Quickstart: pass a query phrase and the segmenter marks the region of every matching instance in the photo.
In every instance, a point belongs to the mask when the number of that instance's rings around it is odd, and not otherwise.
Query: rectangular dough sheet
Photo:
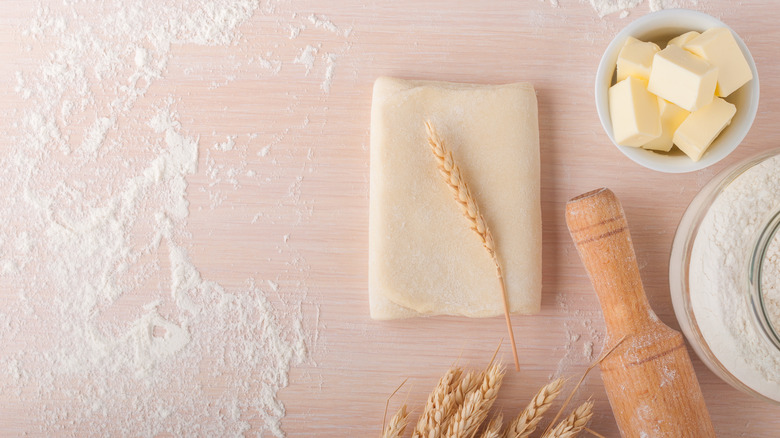
[[[472,317],[487,317],[503,314],[500,287],[492,261],[454,199],[438,170],[436,161],[428,145],[424,120],[430,120],[451,150],[493,234],[504,273],[511,312],[528,314],[539,312],[541,297],[541,234],[539,145],[536,96],[531,84],[478,85],[406,80],[381,77],[374,84],[371,123],[369,257],[369,293],[371,318],[392,319],[424,315],[462,315]]]

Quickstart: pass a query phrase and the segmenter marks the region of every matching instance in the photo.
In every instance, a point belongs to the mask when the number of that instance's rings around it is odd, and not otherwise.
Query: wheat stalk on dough
[[[516,370],[520,370],[519,361],[510,316],[507,293],[500,262],[497,255],[493,236],[478,206],[477,202],[453,157],[452,152],[441,138],[430,121],[426,121],[425,125],[427,130],[428,142],[437,161],[440,172],[453,194],[465,217],[469,220],[471,227],[479,237],[483,245],[489,254],[496,267],[496,271],[501,287],[501,296]]]
[[[563,387],[564,379],[560,378],[549,383],[540,389],[527,406],[510,424],[507,428],[504,437],[507,438],[528,438],[535,431],[545,412],[549,409],[556,397],[560,394]]]
[[[383,432],[382,438],[400,438],[403,436],[409,421],[409,413],[407,410],[407,406],[405,403],[391,419]]]
[[[501,438],[501,431],[503,423],[503,417],[500,413],[492,419],[482,433],[480,438]]]
[[[593,402],[589,400],[578,407],[565,419],[548,432],[541,438],[575,438],[579,433],[585,429],[593,414]]]
[[[476,433],[481,425],[487,417],[489,411],[495,401],[505,373],[504,367],[499,364],[493,364],[485,372],[480,386],[466,396],[465,400],[459,407],[447,426],[446,438],[472,438]]]
[[[437,160],[440,171],[467,219],[471,222],[471,227],[481,239],[483,245],[493,259],[497,259],[493,237],[479,208],[475,198],[472,194],[468,185],[462,175],[459,167],[455,162],[451,151],[440,137],[430,121],[425,121],[428,134],[428,141],[433,153]]]
[[[453,367],[448,370],[440,379],[436,386],[429,396],[420,418],[412,434],[412,438],[440,438],[446,430],[447,423],[455,410],[456,404],[454,398],[454,390],[461,379],[462,369],[458,367]]]

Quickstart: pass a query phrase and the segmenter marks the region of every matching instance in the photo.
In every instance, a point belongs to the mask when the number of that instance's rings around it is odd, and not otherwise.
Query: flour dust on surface
[[[621,19],[629,16],[631,11],[642,6],[646,5],[649,10],[653,12],[659,11],[664,9],[681,8],[694,8],[698,5],[700,0],[578,0],[579,4],[587,2],[600,17],[604,17],[612,14],[619,13]],[[573,4],[572,0],[549,0],[550,5],[557,7],[565,7],[569,1]]]
[[[13,146],[0,154],[0,186],[6,197],[0,208],[0,349],[0,399],[13,402],[25,434],[79,436],[139,435],[238,436],[245,434],[284,436],[281,423],[285,410],[276,393],[287,385],[290,367],[310,361],[318,339],[317,308],[307,300],[306,263],[287,240],[311,216],[311,205],[301,207],[279,236],[279,257],[286,257],[285,270],[262,269],[239,285],[224,286],[204,276],[192,260],[193,242],[189,225],[193,190],[208,196],[210,209],[231,208],[228,193],[246,184],[281,184],[291,186],[285,206],[299,200],[302,175],[282,182],[276,174],[255,169],[253,159],[276,163],[275,149],[292,129],[305,129],[309,116],[284,132],[264,132],[261,120],[254,132],[213,132],[214,142],[201,137],[179,112],[191,96],[153,89],[175,68],[190,81],[206,82],[203,88],[219,89],[242,77],[264,81],[289,68],[303,80],[310,74],[323,98],[330,91],[338,59],[347,51],[349,31],[318,15],[293,13],[280,5],[250,1],[217,0],[194,3],[170,1],[118,2],[87,1],[38,7],[18,30],[17,39],[32,62],[18,70],[13,79],[18,106],[4,111]],[[215,66],[181,65],[178,53],[192,47],[234,49]],[[259,41],[260,51],[240,50],[247,42],[241,31],[257,17],[273,26],[268,42]],[[309,32],[334,33],[341,45],[298,43],[296,38]],[[278,216],[272,206],[245,221],[247,227]],[[278,40],[300,47],[298,59],[282,54]]]

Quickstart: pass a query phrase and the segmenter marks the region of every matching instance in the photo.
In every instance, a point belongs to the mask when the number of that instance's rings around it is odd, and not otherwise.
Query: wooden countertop
[[[306,288],[304,315],[308,327],[317,327],[316,343],[312,338],[309,362],[291,369],[289,386],[279,393],[287,411],[281,425],[289,436],[378,436],[387,396],[406,378],[410,379],[390,404],[391,410],[407,399],[417,415],[430,389],[453,361],[483,367],[506,332],[503,318],[472,320],[445,316],[378,323],[368,317],[367,281],[369,126],[372,82],[380,75],[463,82],[498,83],[517,81],[533,82],[538,94],[541,144],[544,274],[542,313],[535,316],[513,316],[522,370],[508,373],[496,406],[512,416],[554,375],[577,379],[601,349],[605,335],[598,302],[565,227],[564,208],[567,198],[606,185],[620,197],[627,215],[650,304],[665,323],[679,329],[668,292],[668,257],[676,226],[689,201],[721,168],[776,145],[780,97],[778,52],[780,10],[773,1],[699,1],[694,7],[724,20],[743,37],[755,58],[761,80],[761,102],[754,126],[742,145],[724,161],[700,172],[678,175],[662,174],[637,166],[611,145],[597,118],[593,96],[594,73],[604,47],[625,24],[649,11],[646,3],[631,10],[627,19],[615,14],[600,18],[586,1],[505,0],[486,2],[389,2],[348,0],[326,4],[310,1],[276,4],[271,12],[258,12],[239,28],[242,36],[236,45],[213,47],[186,45],[173,47],[166,72],[139,101],[139,106],[172,93],[183,129],[200,137],[201,150],[234,134],[247,153],[218,155],[218,163],[273,177],[273,183],[262,187],[249,183],[224,187],[216,204],[202,154],[200,171],[188,179],[190,255],[202,276],[225,285],[241,285],[248,276],[285,272],[285,281]],[[780,409],[735,390],[710,372],[694,354],[693,361],[719,437],[773,437],[780,426]],[[0,111],[7,115],[23,102],[13,91],[15,72],[37,66],[46,50],[27,50],[21,28],[36,16],[29,4],[4,1],[0,23],[0,79],[6,86],[0,97]],[[592,372],[574,400],[595,399],[595,415],[590,427],[609,438],[619,435],[597,371]],[[0,436],[15,436],[36,420],[18,408],[14,418],[0,413]],[[294,39],[287,21],[313,14],[326,18],[340,30],[333,32],[312,23]],[[277,73],[240,60],[270,52],[288,60]],[[309,74],[305,65],[290,63],[309,44],[320,52]],[[322,53],[335,54],[331,82]],[[0,391],[0,406],[14,405],[14,394]],[[8,300],[15,292],[10,284],[2,283],[1,296]],[[9,132],[14,121],[4,116],[0,131]],[[251,222],[258,212],[275,220]],[[306,269],[288,269],[295,257]],[[509,348],[502,349],[503,361],[511,363]],[[282,254],[279,238],[290,235]],[[260,160],[265,145],[272,160]],[[14,147],[3,135],[3,149]],[[6,387],[12,381],[0,373]]]

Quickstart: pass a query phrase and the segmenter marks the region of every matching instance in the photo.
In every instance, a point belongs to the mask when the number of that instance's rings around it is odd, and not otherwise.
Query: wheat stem
[[[390,395],[386,400],[386,404],[384,413],[383,418],[382,430],[384,431],[385,429],[385,423],[390,401],[393,396],[399,391],[408,380],[408,378],[407,377]]]
[[[493,236],[485,220],[478,207],[477,203],[460,171],[460,169],[455,162],[452,153],[438,134],[430,121],[426,121],[425,125],[427,130],[428,142],[434,155],[437,160],[439,169],[464,214],[471,224],[471,229],[476,232],[495,265],[496,273],[500,283],[502,302],[516,370],[520,370],[519,360],[510,315],[507,292],[501,266],[496,251]]]
[[[587,368],[578,382],[567,398],[550,424],[545,430],[543,436],[546,436],[552,426],[557,420],[572,398],[590,371],[604,360],[613,352],[626,340],[626,336],[623,336],[616,344],[610,348],[596,361]]]
[[[587,427],[583,430],[598,438],[606,438],[605,436]]]

